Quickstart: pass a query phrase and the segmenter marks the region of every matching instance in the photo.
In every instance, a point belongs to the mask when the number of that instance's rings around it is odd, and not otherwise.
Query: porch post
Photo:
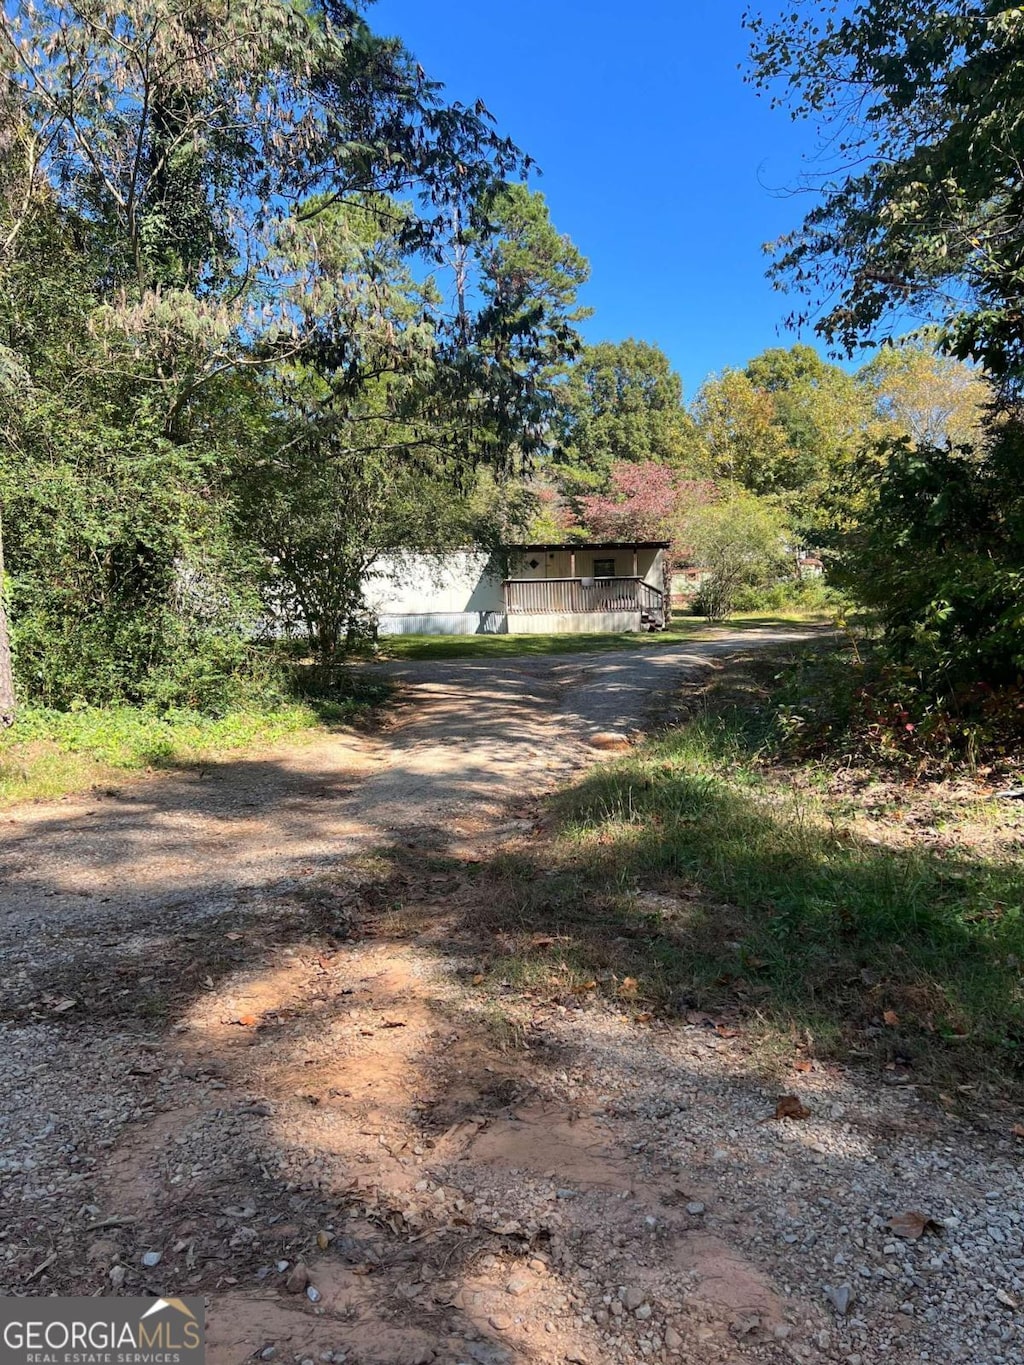
[[[633,571],[632,575],[634,579],[639,577],[638,568],[638,548],[635,544],[633,547]]]
[[[575,548],[570,548],[570,578],[576,578],[576,559]]]

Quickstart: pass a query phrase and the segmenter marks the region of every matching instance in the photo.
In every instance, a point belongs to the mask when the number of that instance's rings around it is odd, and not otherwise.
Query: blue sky
[[[467,101],[482,97],[501,128],[535,158],[544,173],[534,184],[546,194],[556,226],[571,236],[591,262],[592,278],[583,299],[596,312],[585,328],[589,341],[634,336],[662,345],[681,374],[688,399],[708,373],[742,363],[768,345],[790,345],[797,337],[781,329],[788,301],[767,283],[762,244],[797,224],[809,206],[808,197],[779,194],[797,184],[803,153],[814,154],[814,128],[793,122],[743,83],[738,65],[746,60],[747,36],[740,23],[743,5],[732,0],[635,0],[629,5],[602,0],[379,0],[369,14],[375,29],[400,35],[432,77],[444,81],[451,95]]]

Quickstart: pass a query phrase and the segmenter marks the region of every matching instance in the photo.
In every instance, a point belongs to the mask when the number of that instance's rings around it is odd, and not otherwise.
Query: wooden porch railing
[[[585,587],[581,578],[547,579],[507,579],[503,585],[506,610],[509,614],[531,614],[634,611],[661,618],[664,608],[664,593],[639,578],[623,577],[619,578],[596,579]]]

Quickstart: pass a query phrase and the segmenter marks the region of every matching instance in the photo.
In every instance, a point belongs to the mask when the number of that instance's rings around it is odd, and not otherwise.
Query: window
[[[594,578],[613,578],[616,576],[614,559],[594,559]]]

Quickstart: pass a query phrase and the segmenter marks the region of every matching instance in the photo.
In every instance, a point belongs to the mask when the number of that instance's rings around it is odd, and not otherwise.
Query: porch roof
[[[669,549],[670,542],[661,540],[656,541],[578,542],[530,543],[510,544],[505,547],[509,552],[566,551],[607,551],[641,549]]]

